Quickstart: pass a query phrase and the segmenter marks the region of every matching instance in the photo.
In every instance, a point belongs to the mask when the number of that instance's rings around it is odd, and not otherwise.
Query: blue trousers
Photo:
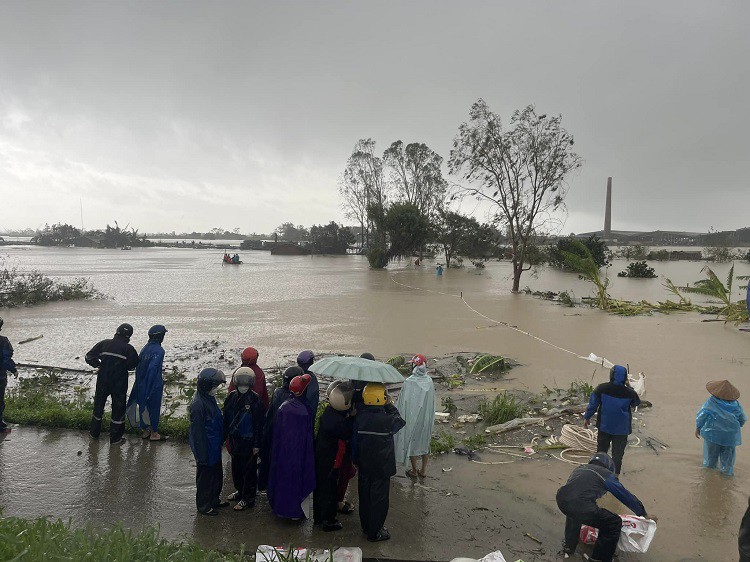
[[[723,446],[704,439],[703,466],[707,468],[718,469],[723,473],[729,476],[734,476],[735,446]]]

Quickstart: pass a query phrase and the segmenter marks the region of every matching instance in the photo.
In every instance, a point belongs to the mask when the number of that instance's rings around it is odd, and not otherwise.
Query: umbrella
[[[356,357],[342,356],[335,356],[326,358],[314,363],[311,369],[316,375],[326,376],[335,378],[370,382],[393,383],[400,383],[406,379],[391,364]]]

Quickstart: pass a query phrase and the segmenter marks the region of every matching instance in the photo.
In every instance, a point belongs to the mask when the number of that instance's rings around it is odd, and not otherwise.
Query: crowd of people
[[[265,493],[275,516],[297,521],[310,518],[326,532],[342,529],[338,514],[352,514],[357,508],[346,498],[350,480],[357,475],[360,525],[368,540],[375,542],[391,538],[385,524],[389,507],[390,478],[397,473],[396,463],[406,464],[406,475],[413,479],[426,478],[435,413],[435,391],[425,355],[417,354],[409,362],[413,368],[395,403],[382,382],[336,380],[325,389],[327,403],[316,423],[321,390],[315,371],[315,354],[309,350],[300,352],[294,365],[283,373],[281,386],[269,397],[265,374],[258,364],[259,352],[252,346],[241,351],[241,365],[232,373],[222,408],[216,398],[219,387],[228,383],[225,374],[217,368],[204,368],[197,377],[197,388],[188,410],[190,425],[189,443],[196,462],[196,509],[202,515],[215,517],[223,506],[239,511],[254,507],[259,490]],[[588,463],[577,467],[556,494],[557,505],[566,518],[563,549],[566,559],[576,551],[582,524],[599,529],[591,560],[611,562],[620,536],[621,517],[596,503],[608,491],[638,516],[648,516],[642,502],[619,482],[628,437],[632,432],[632,411],[641,401],[629,383],[627,368],[616,364],[610,371],[610,380],[594,388],[584,415],[584,428],[596,414],[597,450]],[[159,433],[159,419],[162,406],[165,325],[155,325],[148,331],[149,341],[138,354],[130,343],[134,327],[122,323],[113,338],[100,341],[85,355],[85,362],[98,369],[90,431],[92,438],[99,438],[106,401],[110,397],[112,406],[110,441],[114,446],[123,442],[126,418],[142,431],[143,440],[164,441],[167,437]],[[695,436],[704,439],[703,466],[733,476],[735,449],[741,442],[741,429],[747,418],[738,400],[741,393],[728,381],[713,381],[705,385],[710,395],[697,414]],[[8,373],[18,375],[9,339],[0,335],[0,431],[10,431],[2,418]],[[222,500],[223,474],[222,448],[229,452],[234,491]],[[750,506],[740,530],[740,553],[750,561]],[[135,382],[127,401],[128,373],[135,368]],[[361,360],[374,361],[372,354],[362,353]]]

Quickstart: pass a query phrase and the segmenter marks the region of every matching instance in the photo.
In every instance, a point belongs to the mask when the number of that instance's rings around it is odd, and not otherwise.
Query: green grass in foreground
[[[239,561],[248,559],[243,546],[239,553],[229,554],[211,550],[205,550],[195,545],[171,542],[159,538],[157,530],[148,529],[139,534],[118,526],[110,530],[96,531],[90,528],[75,529],[59,520],[54,522],[43,519],[31,521],[10,517],[0,519],[0,560],[24,562],[45,560],[64,561],[97,560],[132,562],[171,561],[209,562]]]
[[[88,430],[90,426],[93,407],[92,402],[63,396],[57,396],[43,388],[32,388],[30,389],[15,389],[9,393],[6,399],[5,421],[22,425]],[[174,416],[168,418],[162,417],[159,426],[159,431],[172,439],[188,441],[189,433],[189,420],[184,416]],[[108,431],[110,423],[110,414],[105,412],[102,425],[102,432]],[[128,433],[140,433],[140,429],[128,428]]]

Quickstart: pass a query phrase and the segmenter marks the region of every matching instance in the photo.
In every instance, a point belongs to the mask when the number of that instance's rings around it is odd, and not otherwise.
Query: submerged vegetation
[[[117,526],[108,530],[95,530],[91,528],[74,529],[70,522],[52,521],[42,518],[31,521],[13,517],[0,518],[0,559],[18,561],[53,560],[106,560],[114,562],[122,562],[134,560],[168,560],[178,562],[225,562],[246,560],[247,556],[243,544],[235,555],[214,550],[206,550],[191,544],[173,542],[160,538],[157,529],[150,528],[139,533]]]
[[[103,298],[102,294],[91,286],[88,280],[84,278],[77,278],[69,282],[57,281],[38,271],[24,272],[20,271],[15,268],[8,268],[4,263],[0,262],[0,307],[29,306],[49,302]]]
[[[487,425],[494,425],[504,423],[521,416],[523,412],[523,405],[517,398],[504,392],[498,395],[491,401],[485,401],[479,404],[479,413]]]
[[[656,278],[657,276],[654,269],[647,264],[645,260],[643,261],[637,261],[628,264],[626,270],[619,272],[617,277],[640,278]]]

